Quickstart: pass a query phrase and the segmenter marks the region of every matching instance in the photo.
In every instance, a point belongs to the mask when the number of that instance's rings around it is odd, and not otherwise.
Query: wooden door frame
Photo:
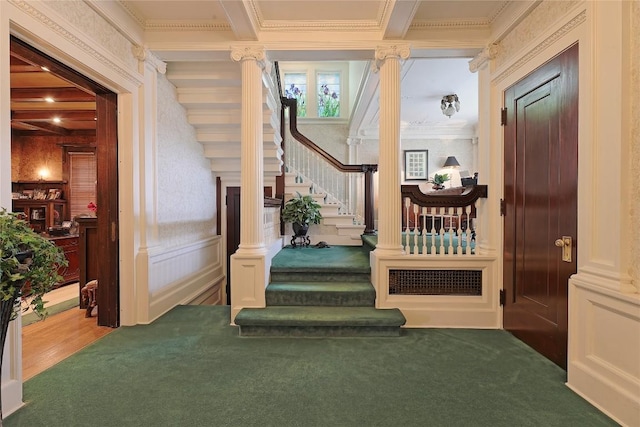
[[[96,255],[98,259],[98,301],[99,305],[98,316],[98,325],[103,326],[118,327],[120,322],[119,313],[119,284],[118,193],[118,182],[117,99],[116,94],[70,67],[37,49],[15,36],[10,36],[11,51],[18,50],[27,57],[36,60],[40,65],[47,66],[52,73],[70,82],[83,90],[96,95],[96,135],[97,179],[98,229],[99,249]]]

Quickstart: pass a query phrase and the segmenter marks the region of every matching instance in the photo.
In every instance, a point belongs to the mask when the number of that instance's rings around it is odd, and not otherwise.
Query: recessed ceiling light
[[[44,66],[41,66],[41,68],[43,71],[48,72],[50,71],[48,67]]]
[[[61,121],[62,120],[58,117],[54,117],[53,120],[54,123],[60,123]]]
[[[54,101],[55,100],[51,97],[45,97],[44,100],[49,103],[53,103]]]

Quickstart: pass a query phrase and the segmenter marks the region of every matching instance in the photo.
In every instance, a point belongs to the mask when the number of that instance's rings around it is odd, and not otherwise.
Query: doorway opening
[[[68,295],[75,294],[81,303],[80,289],[91,279],[98,280],[98,314],[90,320],[95,329],[102,325],[111,328],[119,326],[118,242],[117,131],[116,94],[12,35],[10,45],[12,210],[23,212],[34,229],[62,247],[69,262],[69,267],[59,272],[63,277],[60,287]],[[95,244],[88,248],[77,227],[76,218],[89,218],[95,221]],[[89,171],[70,164],[71,153],[92,154],[95,162],[83,162],[85,166],[93,164],[93,170]],[[96,266],[93,277],[87,277],[87,266],[93,262]],[[38,326],[43,328],[52,323],[51,318]],[[98,214],[91,212],[90,204],[98,207]],[[23,355],[28,349],[28,343],[24,342]],[[74,185],[78,179],[84,179],[80,186]],[[58,333],[54,340],[65,341]],[[84,312],[76,308],[80,315],[84,318]]]

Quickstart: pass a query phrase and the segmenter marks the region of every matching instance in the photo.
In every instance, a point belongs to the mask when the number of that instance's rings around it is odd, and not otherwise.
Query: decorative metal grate
[[[453,295],[476,296],[482,295],[482,271],[478,270],[389,270],[389,294],[406,295]]]

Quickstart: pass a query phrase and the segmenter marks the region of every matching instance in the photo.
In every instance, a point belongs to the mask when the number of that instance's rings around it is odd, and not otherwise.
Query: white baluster
[[[414,204],[413,207],[414,228],[414,232],[413,239],[414,239],[413,252],[414,255],[418,255],[419,251],[418,250],[418,244],[419,222],[419,216],[418,218],[419,206],[416,204]]]
[[[439,253],[441,256],[445,254],[444,237],[445,237],[444,220],[444,215],[446,211],[446,208],[442,207],[438,207],[438,211],[440,215],[440,227],[438,235],[440,240],[439,251]]]
[[[450,222],[454,220],[453,213],[453,208],[449,206],[448,211],[449,222],[448,233],[449,237],[448,254],[453,256],[454,252],[454,248],[453,244],[454,236],[454,228],[452,223]]]
[[[409,208],[410,204],[410,200],[407,196],[407,198],[405,198],[406,218],[406,226],[404,240],[404,249],[406,254],[409,254],[409,237],[410,231],[409,224],[410,210]]]
[[[460,207],[456,207],[455,209],[456,221],[457,229],[456,227],[457,245],[456,254],[459,256],[463,255],[462,246],[462,215],[461,217],[462,212],[462,208]]]
[[[471,247],[471,237],[472,233],[471,224],[471,205],[470,207],[469,205],[465,207],[466,219],[466,230],[465,237],[466,249],[465,254],[472,254]]]
[[[430,254],[434,256],[437,254],[436,247],[436,228],[435,230],[436,214],[435,216],[436,211],[435,208],[429,208],[430,215],[429,215],[431,219],[431,228],[430,233],[431,243],[431,247]]]
[[[427,208],[422,206],[422,210],[421,215],[423,223],[422,234],[422,255],[425,256],[427,255],[427,239],[428,239],[426,226],[427,214]]]

